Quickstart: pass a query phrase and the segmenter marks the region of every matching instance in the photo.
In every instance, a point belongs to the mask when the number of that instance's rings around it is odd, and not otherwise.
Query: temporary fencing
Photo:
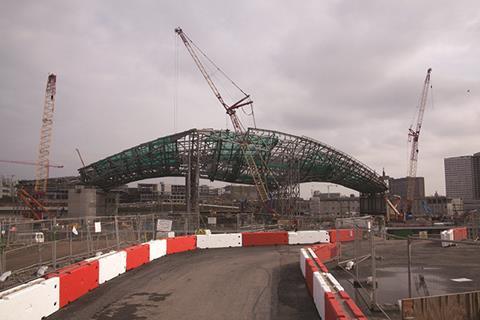
[[[195,235],[177,237],[160,240],[153,240],[125,248],[121,250],[102,254],[60,269],[55,272],[49,273],[45,277],[0,293],[0,315],[16,313],[15,319],[40,319],[51,314],[60,308],[84,295],[101,284],[112,279],[118,275],[166,255],[203,248],[237,247],[257,245],[276,244],[290,242],[290,233],[282,232],[267,232],[263,235],[256,233],[247,233]],[[323,250],[320,246],[326,247],[331,255],[334,244],[326,243],[308,248],[300,248],[300,266],[310,294],[313,298],[316,306],[323,319],[334,319],[333,315],[342,318],[336,309],[338,302],[329,300],[330,287],[326,283],[326,278],[333,286],[334,290],[344,290],[328,272],[326,267],[321,260],[323,256]],[[316,242],[325,240],[325,234],[329,235],[327,231],[315,232],[295,232],[291,242],[306,241]],[[347,304],[354,304],[349,297],[344,297]]]

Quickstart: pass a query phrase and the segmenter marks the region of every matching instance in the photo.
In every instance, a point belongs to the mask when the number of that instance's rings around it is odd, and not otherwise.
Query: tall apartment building
[[[480,200],[480,152],[470,156],[463,156],[446,158],[444,159],[445,171],[446,193],[447,197],[452,198],[460,198],[466,200]]]

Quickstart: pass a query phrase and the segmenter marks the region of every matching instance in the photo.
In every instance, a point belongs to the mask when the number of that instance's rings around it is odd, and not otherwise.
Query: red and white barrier
[[[99,265],[98,261],[92,261],[90,262],[84,261],[61,269],[57,271],[49,274],[45,276],[46,279],[57,278],[59,279],[60,294],[59,307],[61,308],[67,304],[72,302],[99,286]]]
[[[113,251],[96,257],[85,260],[89,262],[93,261],[98,260],[99,266],[99,278],[98,282],[101,284],[114,278],[121,274],[126,272],[127,254],[125,251],[121,251],[117,252]]]
[[[48,316],[69,303],[88,293],[100,284],[110,280],[123,273],[166,255],[197,249],[197,236],[191,235],[158,240],[154,240],[127,248],[117,252],[112,252],[88,259],[46,275],[43,279],[38,279],[0,293],[0,311],[1,319],[21,320],[26,319],[39,319]],[[351,241],[351,234],[348,230],[333,233],[322,230],[314,231],[280,232],[254,232],[230,234],[198,235],[198,248],[213,248],[270,245],[323,243],[300,251],[300,267],[310,293],[313,297],[322,319],[340,319],[344,316],[334,296],[332,302],[329,295],[333,294],[326,283],[327,279],[336,292],[343,292],[343,288],[329,272],[322,261],[328,260],[336,256],[336,245],[331,240]],[[358,308],[349,297],[344,297],[344,302],[359,319],[363,319]],[[457,231],[457,238],[466,236],[466,230]],[[454,233],[452,229],[452,238]]]
[[[149,261],[151,261],[157,259],[166,255],[167,253],[167,240],[163,239],[161,240],[153,240],[148,242],[149,248],[150,249],[149,254]]]
[[[246,232],[242,233],[242,246],[246,247],[253,246],[258,246],[281,245],[288,245],[288,232],[284,231],[280,231],[278,232]]]
[[[330,237],[328,231],[322,230],[316,230],[312,231],[306,231],[288,232],[288,245],[303,244],[326,243],[330,243]]]
[[[58,277],[54,277],[49,279],[37,279],[0,293],[0,318],[3,320],[39,320],[50,315],[60,309],[60,286]]]
[[[197,235],[197,248],[203,249],[214,248],[242,247],[242,233],[231,233],[229,234],[219,234],[201,235]]]
[[[453,229],[449,229],[451,230],[446,230],[441,232],[441,240],[451,240],[451,241],[455,240],[454,238],[454,234]],[[456,244],[449,242],[441,242],[442,247],[454,246]]]
[[[313,276],[313,297],[315,305],[319,314],[322,319],[325,319],[325,295],[327,292],[331,292],[331,291],[328,285],[319,272],[315,272]]]

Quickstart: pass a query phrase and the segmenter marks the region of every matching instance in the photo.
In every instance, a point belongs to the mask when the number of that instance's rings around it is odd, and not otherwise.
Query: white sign
[[[164,232],[166,232],[171,231],[172,225],[172,220],[158,219],[157,222],[157,231]]]
[[[212,225],[216,225],[217,221],[217,218],[215,217],[208,217],[208,224]]]
[[[95,229],[95,233],[100,233],[101,231],[101,222],[95,222],[94,225]]]

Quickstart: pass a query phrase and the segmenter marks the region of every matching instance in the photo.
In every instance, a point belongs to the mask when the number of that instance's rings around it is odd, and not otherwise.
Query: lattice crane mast
[[[267,208],[274,213],[268,204],[271,199],[268,191],[266,179],[259,169],[252,154],[248,149],[249,142],[247,140],[245,127],[242,124],[236,112],[237,109],[253,104],[250,95],[247,94],[237,85],[199,49],[183,31],[180,27],[175,29],[176,34],[180,37],[201,73],[217,99],[223,107],[230,118],[235,131],[239,136],[244,137],[240,143],[242,151],[255,185],[258,194],[262,202],[267,205]],[[202,63],[196,51],[203,56],[242,93],[243,97],[234,103],[230,105],[225,102],[220,92]]]
[[[413,122],[410,127],[408,133],[408,141],[410,148],[409,161],[407,181],[407,214],[412,214],[412,209],[415,191],[415,181],[417,170],[418,157],[419,149],[419,139],[427,100],[428,92],[430,85],[430,76],[432,69],[428,68],[421,95],[418,109],[418,113],[416,119],[416,124],[414,129],[413,126]]]

